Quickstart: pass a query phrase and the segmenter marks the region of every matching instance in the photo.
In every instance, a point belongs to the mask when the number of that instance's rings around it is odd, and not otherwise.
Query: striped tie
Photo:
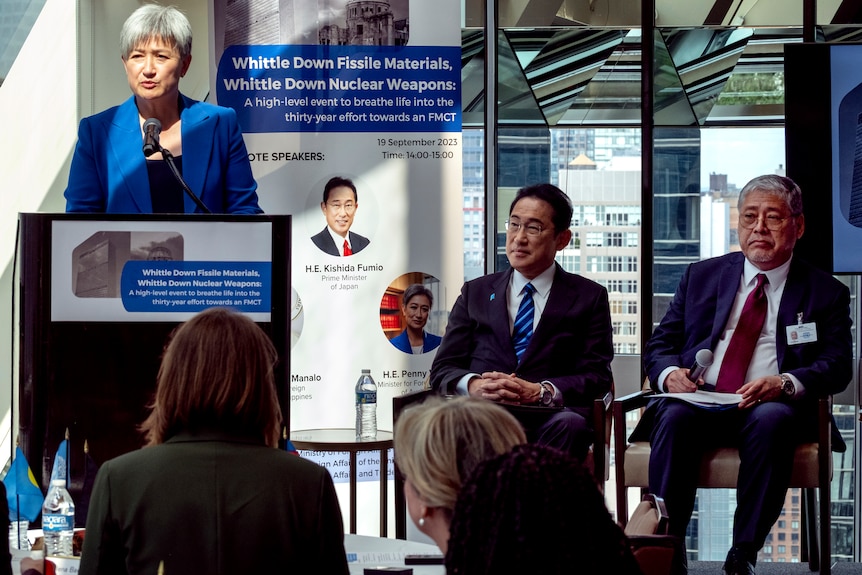
[[[524,286],[523,295],[515,320],[513,328],[512,339],[517,358],[520,361],[523,354],[528,345],[533,332],[534,316],[534,309],[533,295],[535,288],[530,282]]]

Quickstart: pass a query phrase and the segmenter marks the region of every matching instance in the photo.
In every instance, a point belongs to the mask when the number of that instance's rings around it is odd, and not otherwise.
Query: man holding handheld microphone
[[[817,439],[817,399],[845,390],[852,376],[852,346],[849,289],[835,278],[793,256],[793,248],[806,229],[800,188],[789,178],[768,174],[749,181],[738,196],[740,251],[692,264],[686,270],[665,315],[645,348],[645,370],[655,391],[668,394],[691,392],[701,388],[740,395],[740,402],[730,409],[706,409],[684,401],[653,400],[631,438],[651,442],[649,491],[666,499],[670,533],[683,539],[693,510],[699,466],[692,463],[707,450],[723,446],[738,448],[741,457],[732,545],[723,568],[728,575],[753,575],[757,554],[782,509],[790,478],[796,445]],[[833,436],[834,449],[843,450],[845,445],[836,432]],[[676,568],[676,575],[687,572],[684,562]]]

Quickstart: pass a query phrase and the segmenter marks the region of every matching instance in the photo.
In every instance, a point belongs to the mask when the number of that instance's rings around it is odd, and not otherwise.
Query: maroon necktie
[[[350,247],[348,242],[345,238],[343,246],[343,256],[349,256],[353,253]]]
[[[769,282],[763,273],[756,275],[757,284],[746,300],[736,327],[723,359],[716,385],[716,391],[734,393],[745,383],[745,379],[752,356],[766,317],[768,305],[764,286]]]

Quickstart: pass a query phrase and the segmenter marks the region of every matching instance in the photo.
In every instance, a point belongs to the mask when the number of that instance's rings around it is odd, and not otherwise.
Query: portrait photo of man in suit
[[[506,252],[511,268],[466,282],[452,309],[445,334],[431,367],[430,377],[432,386],[438,393],[469,395],[513,406],[511,410],[524,426],[528,440],[559,448],[582,460],[587,453],[592,439],[591,402],[609,391],[612,381],[610,363],[613,356],[612,332],[607,291],[597,283],[566,271],[555,261],[555,254],[570,244],[573,209],[569,198],[558,188],[550,184],[539,184],[519,189],[510,207],[506,228]]]
[[[686,268],[666,313],[644,349],[644,367],[654,391],[665,396],[652,400],[630,439],[650,441],[649,490],[666,501],[670,534],[683,538],[694,507],[701,453],[719,446],[739,449],[740,461],[732,541],[723,569],[729,575],[753,575],[757,555],[784,506],[797,444],[817,439],[817,399],[845,390],[852,376],[852,345],[849,289],[845,284],[793,255],[794,246],[805,230],[801,190],[791,179],[774,174],[754,178],[740,191],[738,229],[741,251],[693,263]],[[671,398],[672,394],[714,387],[715,391],[739,394],[739,404],[732,403],[730,409],[712,410]],[[712,350],[715,361],[693,382],[689,376],[698,350]],[[845,443],[834,433],[833,449],[843,451]],[[675,575],[686,573],[685,563],[676,567]]]
[[[322,201],[320,207],[326,219],[327,226],[319,233],[311,237],[314,244],[321,250],[330,255],[341,257],[346,257],[357,253],[369,245],[370,240],[350,230],[358,207],[358,196],[355,185],[352,180],[341,177],[333,177],[325,184]]]

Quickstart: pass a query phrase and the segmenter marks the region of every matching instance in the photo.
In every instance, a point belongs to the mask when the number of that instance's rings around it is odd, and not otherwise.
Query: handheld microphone
[[[706,370],[709,367],[713,364],[714,358],[713,353],[708,349],[701,349],[696,354],[694,363],[690,369],[688,377],[690,381],[695,382],[699,379]]]
[[[155,153],[161,150],[159,138],[162,126],[159,120],[155,118],[148,118],[143,125],[144,140],[142,149],[145,157],[149,157]]]

